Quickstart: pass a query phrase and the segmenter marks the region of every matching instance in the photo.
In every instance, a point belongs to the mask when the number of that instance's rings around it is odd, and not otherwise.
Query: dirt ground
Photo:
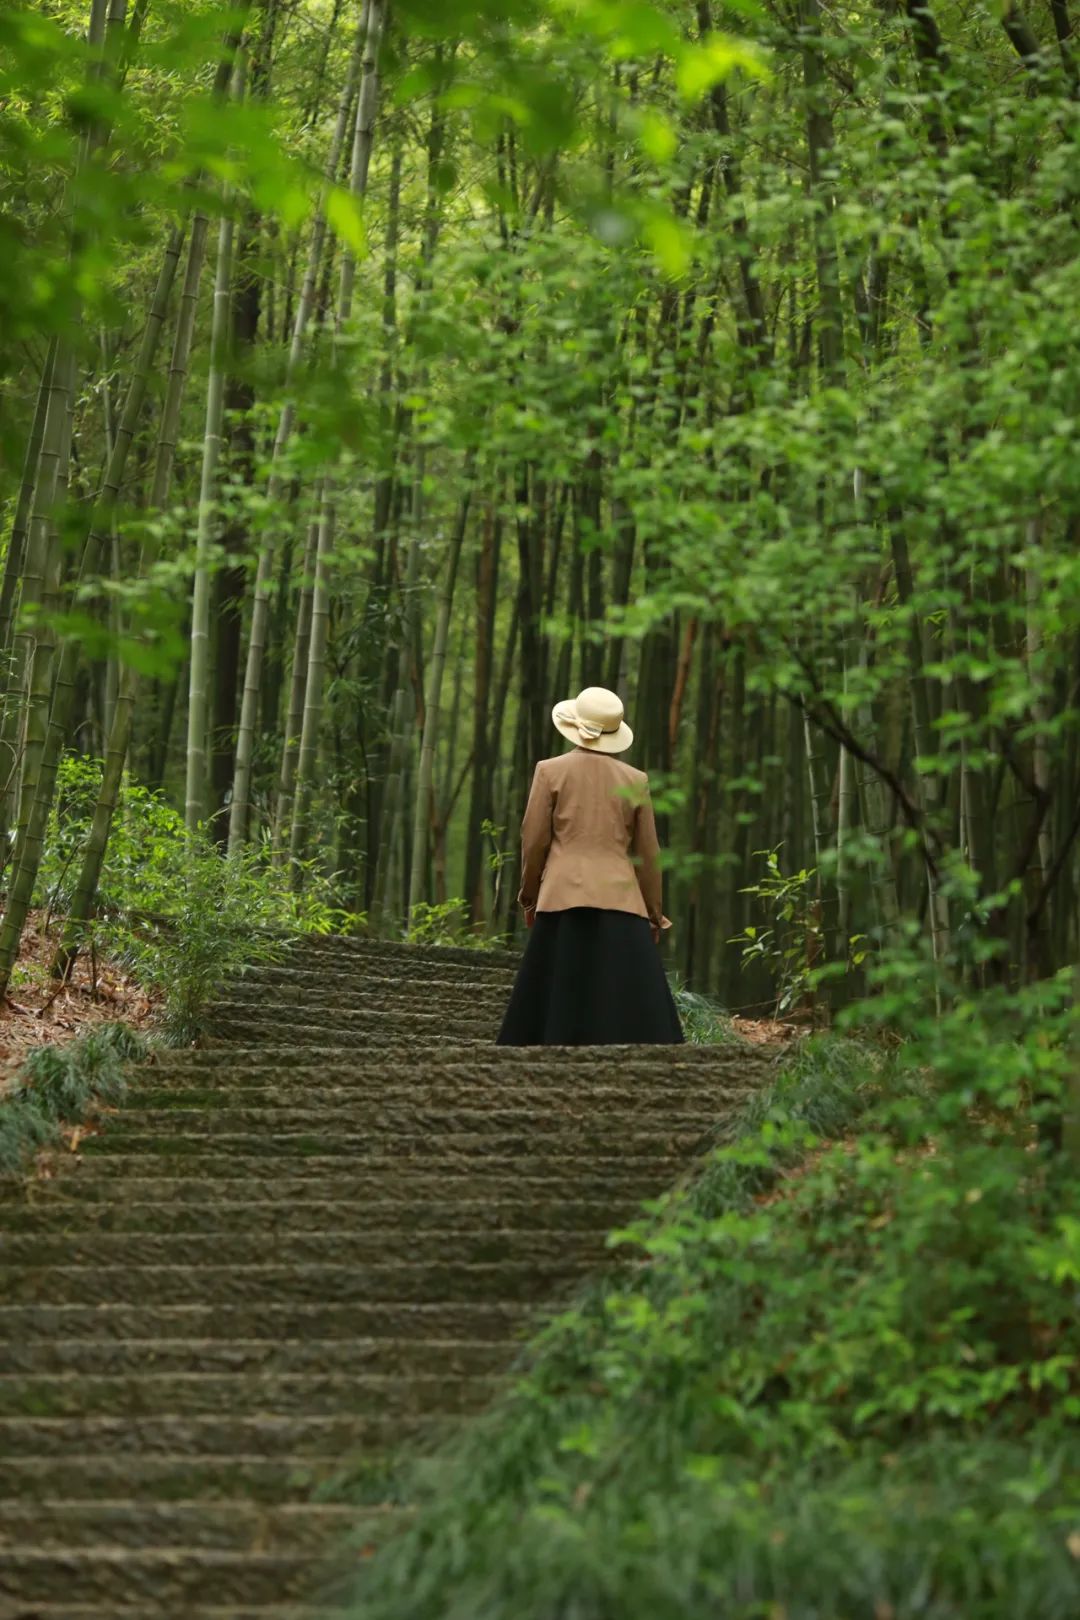
[[[750,1044],[771,1045],[782,1045],[806,1036],[809,1032],[807,1025],[766,1018],[752,1019],[735,1014],[732,1018],[732,1023],[737,1033]]]
[[[46,937],[44,915],[31,914],[7,996],[0,1004],[0,1090],[34,1047],[74,1039],[96,1023],[118,1020],[140,1029],[148,1028],[154,1018],[155,1002],[144,989],[112,963],[92,960],[89,952],[80,957],[70,982],[60,987],[50,977],[49,966],[59,940],[59,924],[54,921]]]

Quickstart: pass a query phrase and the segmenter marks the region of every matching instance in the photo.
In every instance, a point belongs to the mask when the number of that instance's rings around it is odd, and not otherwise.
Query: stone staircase
[[[216,1010],[213,1046],[163,1054],[137,1072],[127,1100],[26,1186],[0,1190],[0,1620],[268,1619],[330,1610],[325,1562],[350,1534],[366,1556],[401,1519],[395,1459],[485,1405],[505,1378],[531,1320],[605,1262],[605,1232],[686,1170],[705,1139],[767,1073],[769,1057],[731,1048],[499,1049],[492,1044],[516,965],[508,955],[317,939],[243,978]]]

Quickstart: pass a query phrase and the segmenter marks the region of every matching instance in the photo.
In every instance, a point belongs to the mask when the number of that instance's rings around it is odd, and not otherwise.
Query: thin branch
[[[929,846],[930,837],[937,844],[936,836],[927,824],[921,807],[912,799],[898,774],[882,759],[862,744],[824,693],[812,667],[796,647],[785,644],[809,682],[820,705],[816,710],[808,705],[803,694],[786,694],[808,718],[844,747],[857,759],[873,771],[890,787],[909,827],[918,833],[923,841],[927,860],[935,875],[937,870]]]

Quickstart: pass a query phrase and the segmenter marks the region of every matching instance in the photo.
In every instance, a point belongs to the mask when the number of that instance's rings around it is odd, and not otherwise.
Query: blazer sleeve
[[[521,827],[521,882],[518,898],[519,904],[526,910],[536,907],[541,879],[551,842],[554,795],[541,766],[537,764]]]
[[[639,886],[651,924],[660,929],[670,928],[671,923],[662,913],[662,876],[659,861],[659,846],[652,803],[646,786],[645,795],[636,809],[632,845]]]

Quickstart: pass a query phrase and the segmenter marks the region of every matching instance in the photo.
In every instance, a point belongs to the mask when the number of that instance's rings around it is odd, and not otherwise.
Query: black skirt
[[[685,1039],[648,919],[624,912],[585,907],[536,914],[496,1044],[513,1046],[554,1045],[679,1044]]]

